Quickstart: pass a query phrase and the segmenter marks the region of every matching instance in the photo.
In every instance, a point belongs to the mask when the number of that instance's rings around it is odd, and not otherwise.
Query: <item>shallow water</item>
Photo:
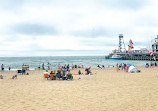
[[[18,69],[22,69],[21,68],[23,64],[28,65],[29,65],[30,69],[38,69],[36,68],[40,65],[41,66],[44,62],[46,68],[47,66],[48,61],[51,65],[51,69],[54,69],[58,67],[58,64],[64,65],[65,64],[70,64],[70,67],[72,64],[83,65],[85,66],[83,67],[88,67],[90,66],[94,68],[96,68],[98,64],[100,65],[104,65],[106,67],[110,66],[111,68],[114,64],[115,67],[117,63],[124,63],[128,64],[128,63],[132,64],[136,66],[145,66],[146,62],[150,63],[150,61],[126,60],[115,60],[105,59],[105,57],[103,56],[53,56],[49,57],[0,57],[0,64],[4,64],[4,67],[6,71],[10,65],[12,70]]]

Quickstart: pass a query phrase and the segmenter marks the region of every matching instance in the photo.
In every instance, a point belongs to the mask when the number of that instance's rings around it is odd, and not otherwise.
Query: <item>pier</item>
[[[122,46],[126,47],[125,46],[123,38],[123,35],[121,34],[119,34],[119,43],[118,50],[114,50],[113,52],[106,56],[104,57],[107,59],[109,59],[113,57],[113,55],[118,55],[124,58],[123,60],[141,60],[155,61],[156,60],[157,62],[158,58],[158,36],[157,34],[157,38],[156,38],[152,40],[152,44],[151,47],[152,45],[152,49],[151,52],[152,50],[152,55],[150,55],[150,51],[148,49],[144,48],[143,48],[139,50],[133,50],[134,46],[133,48],[133,44],[132,40],[129,41],[128,50],[128,51],[124,48],[122,48]],[[154,60],[153,55],[155,58],[155,60]],[[123,49],[125,50],[122,50]]]

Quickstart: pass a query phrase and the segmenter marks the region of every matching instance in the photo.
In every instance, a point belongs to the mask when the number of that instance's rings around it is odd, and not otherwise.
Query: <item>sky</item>
[[[118,35],[123,33],[126,47],[127,47],[129,40],[132,39],[134,44],[135,49],[142,48],[151,45],[151,40],[158,35],[158,1],[156,0],[0,0],[0,57],[31,56],[103,56],[108,54],[113,50],[118,48]]]

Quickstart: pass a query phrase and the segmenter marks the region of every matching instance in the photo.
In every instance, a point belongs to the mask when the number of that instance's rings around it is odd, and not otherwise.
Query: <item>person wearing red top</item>
[[[150,65],[152,68],[153,64],[152,61]]]

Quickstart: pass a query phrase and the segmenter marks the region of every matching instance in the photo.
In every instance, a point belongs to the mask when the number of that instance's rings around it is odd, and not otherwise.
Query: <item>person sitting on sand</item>
[[[91,73],[92,72],[88,69],[90,68],[86,68],[85,70],[87,73],[86,72],[87,75]]]
[[[17,80],[17,75],[18,74],[14,75]]]
[[[66,73],[65,69],[64,71],[63,69],[62,72],[63,77],[65,77]]]
[[[45,70],[47,71],[43,73],[48,75],[49,78],[50,74],[49,75],[48,70]]]
[[[54,74],[53,70],[52,72],[51,70],[50,74]]]
[[[4,77],[2,74],[1,76],[0,76],[2,80]]]
[[[87,70],[87,75],[95,75],[97,73],[92,73],[90,69],[92,68],[90,67],[85,70],[86,72]]]
[[[79,70],[78,74],[81,75],[81,71]]]
[[[71,81],[73,78],[73,77],[69,69],[67,76],[68,81],[70,79]],[[71,78],[69,78],[69,77],[70,77]]]
[[[17,80],[17,75],[13,75],[12,78],[12,79],[16,78]]]

